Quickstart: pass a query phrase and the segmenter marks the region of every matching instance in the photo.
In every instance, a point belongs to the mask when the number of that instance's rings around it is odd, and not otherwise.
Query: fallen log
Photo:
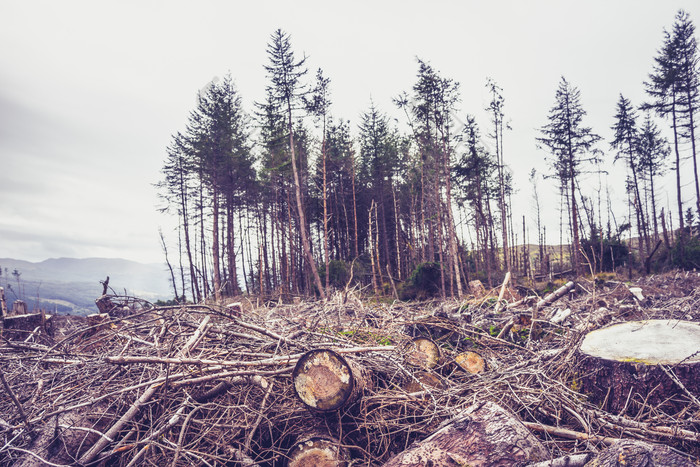
[[[336,352],[329,349],[317,349],[308,352],[300,357],[292,373],[292,379],[295,391],[302,403],[312,410],[322,412],[331,412],[352,404],[359,398],[364,388],[369,385],[370,380],[365,370],[350,360],[346,359]]]
[[[419,337],[414,339],[409,345],[405,355],[407,363],[427,370],[435,368],[438,364],[441,356],[440,349],[433,341],[427,338]]]
[[[662,404],[666,410],[682,410],[688,403],[700,406],[700,326],[697,322],[660,320],[648,320],[619,323],[587,334],[579,349],[579,370],[582,392],[590,395],[593,403],[600,404],[602,409],[612,413],[623,414],[629,411],[636,414],[638,408],[644,404],[655,406]]]
[[[635,440],[620,440],[599,453],[596,457],[586,464],[585,467],[616,467],[622,465],[626,467],[658,467],[689,466],[694,465],[691,459],[673,452],[668,446],[662,445],[657,445]]]
[[[574,288],[575,284],[574,282],[570,281],[545,297],[536,303],[535,310],[538,310],[553,303],[557,300],[561,298]]]
[[[424,371],[419,371],[413,375],[410,381],[403,386],[404,390],[409,393],[414,393],[423,391],[427,389],[431,389],[435,388],[440,389],[445,388],[442,382],[435,373]]]
[[[516,418],[498,405],[489,401],[471,405],[456,418],[425,439],[412,445],[408,449],[389,460],[383,467],[416,467],[430,465],[504,466],[523,465],[539,461],[549,457],[548,452],[537,438]]]
[[[350,458],[349,454],[345,448],[335,439],[329,436],[321,434],[311,434],[299,438],[288,454],[287,467],[310,467],[314,466],[323,467],[346,467]]]

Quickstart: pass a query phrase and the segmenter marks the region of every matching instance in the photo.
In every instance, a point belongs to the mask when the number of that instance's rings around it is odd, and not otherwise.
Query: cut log
[[[652,444],[640,441],[632,440],[621,440],[607,448],[586,464],[585,467],[615,467],[619,466],[632,467],[678,467],[695,465],[691,460],[672,451],[668,446]]]
[[[580,347],[580,374],[581,390],[604,409],[612,413],[635,413],[642,404],[653,406],[663,403],[666,410],[678,411],[689,403],[700,405],[700,324],[695,322],[662,320],[647,320],[620,323],[588,333]]]
[[[425,371],[419,371],[414,374],[412,379],[405,384],[404,389],[406,392],[411,393],[422,391],[432,388],[443,388],[444,386],[441,380],[433,373]]]
[[[385,463],[383,467],[420,467],[429,465],[442,466],[468,465],[472,467],[487,466],[506,466],[523,465],[549,458],[548,452],[537,438],[516,418],[498,405],[488,401],[472,405],[459,416],[424,440],[413,444],[406,450]]]
[[[368,385],[369,379],[366,371],[358,365],[329,349],[317,349],[308,352],[299,359],[292,373],[292,379],[296,394],[307,407],[315,411],[326,412],[331,412],[352,404],[359,398],[364,388]]]
[[[536,303],[535,310],[538,310],[545,306],[550,305],[565,295],[569,292],[574,289],[575,283],[570,281],[545,297]]]
[[[428,370],[434,368],[438,365],[440,358],[440,349],[433,341],[427,338],[419,337],[414,339],[407,348],[405,358],[407,363]]]
[[[486,363],[483,357],[477,353],[472,351],[468,351],[458,354],[454,359],[455,363],[460,367],[466,371],[472,374],[478,374],[483,372],[486,368]]]
[[[340,445],[338,441],[328,436],[322,435],[306,436],[297,441],[289,453],[287,463],[287,467],[347,467],[350,457],[346,449]]]

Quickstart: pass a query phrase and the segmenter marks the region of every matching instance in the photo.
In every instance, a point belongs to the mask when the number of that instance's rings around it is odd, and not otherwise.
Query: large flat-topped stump
[[[591,332],[586,336],[581,346],[581,352],[594,357],[615,361],[644,363],[650,365],[664,364],[671,365],[700,363],[700,324],[695,322],[672,320],[646,320],[625,322]]]
[[[606,409],[614,413],[626,412],[634,413],[644,404],[654,407],[662,403],[664,411],[673,413],[681,409],[693,397],[700,398],[700,323],[674,320],[647,320],[620,323],[591,332],[584,338],[580,348],[581,363],[577,377],[581,379],[583,393],[589,395],[594,403],[604,404]]]

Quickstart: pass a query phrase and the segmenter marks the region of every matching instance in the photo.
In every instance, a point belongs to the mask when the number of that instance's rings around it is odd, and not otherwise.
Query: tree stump
[[[694,465],[691,460],[674,452],[667,446],[650,444],[645,442],[633,440],[621,440],[607,448],[586,464],[585,467],[615,467],[619,466],[632,467],[678,467]]]
[[[287,467],[345,467],[348,465],[349,455],[346,449],[340,445],[338,441],[328,436],[315,434],[300,438],[289,452],[287,463]]]
[[[414,443],[406,450],[388,461],[383,467],[420,467],[429,465],[440,466],[449,466],[468,465],[472,467],[485,466],[516,466],[548,459],[548,452],[537,438],[516,418],[498,405],[488,401],[475,404],[467,409],[457,418],[422,441]]]
[[[53,333],[51,315],[46,315],[44,311],[37,313],[26,314],[11,316],[6,316],[3,320],[3,337],[9,340],[25,340],[35,331],[39,334],[45,335]]]
[[[588,333],[580,347],[580,372],[576,379],[580,379],[582,393],[590,396],[592,401],[611,413],[623,413],[638,408],[643,404],[657,406],[662,403],[667,410],[679,411],[694,398],[700,399],[700,323],[672,320],[646,320],[620,323]]]
[[[314,411],[325,412],[332,412],[351,404],[359,398],[363,390],[369,384],[369,378],[366,371],[353,362],[347,360],[337,353],[329,349],[317,349],[308,352],[299,359],[292,373],[292,379],[296,394],[305,405]]]
[[[408,346],[406,350],[405,357],[406,362],[410,364],[421,368],[427,370],[435,368],[438,364],[440,359],[440,349],[433,341],[427,338],[419,337],[414,339]]]

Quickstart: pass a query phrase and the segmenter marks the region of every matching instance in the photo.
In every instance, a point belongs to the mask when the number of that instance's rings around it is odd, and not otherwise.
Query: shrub
[[[671,252],[671,264],[676,267],[688,270],[695,269],[700,269],[700,239],[697,237],[685,237],[684,239],[678,238],[672,247]]]
[[[401,300],[423,299],[435,296],[439,294],[441,289],[440,280],[441,269],[439,264],[434,262],[421,263],[414,269],[405,285],[401,287],[400,296]]]

